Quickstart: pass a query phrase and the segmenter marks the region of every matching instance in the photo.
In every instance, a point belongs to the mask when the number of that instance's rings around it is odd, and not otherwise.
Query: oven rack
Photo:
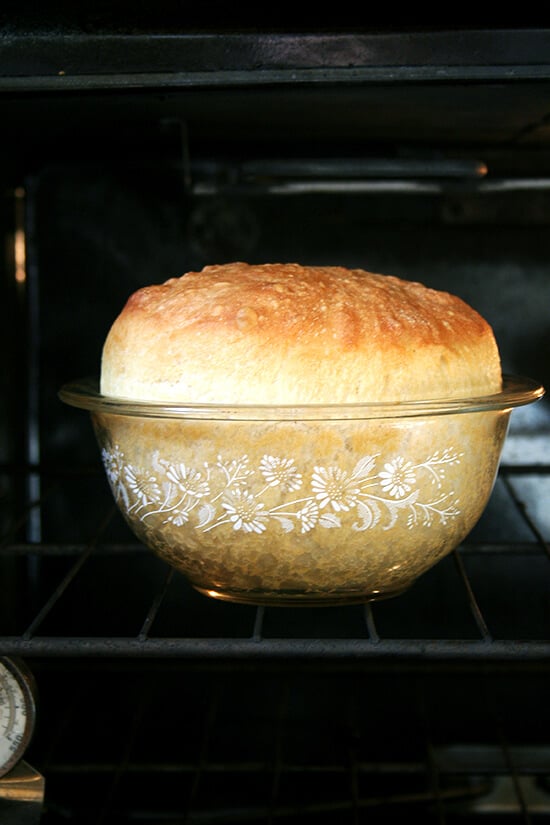
[[[87,660],[76,667],[48,659],[36,667],[44,708],[40,734],[29,755],[46,777],[47,798],[43,825],[57,825],[69,821],[85,825],[120,825],[131,822],[206,825],[340,822],[349,825],[395,821],[415,813],[426,823],[515,822],[530,825],[550,812],[549,749],[545,739],[547,675],[535,674],[517,685],[511,702],[501,675],[443,674],[393,673],[272,668],[255,670],[232,668],[213,674],[168,661],[152,668],[129,660],[106,666]],[[542,704],[536,720],[523,713],[518,722],[516,702]]]
[[[543,532],[532,517],[525,492],[537,488],[536,478],[548,480],[548,467],[501,466],[487,514],[461,547],[418,580],[408,592],[390,600],[345,607],[286,608],[227,604],[196,593],[186,580],[133,538],[113,504],[97,471],[65,475],[44,471],[40,479],[41,499],[21,507],[8,526],[0,551],[0,570],[11,594],[0,607],[0,652],[25,657],[68,657],[226,659],[252,660],[317,659],[340,661],[436,662],[441,661],[538,663],[550,660],[550,548]],[[98,487],[105,495],[98,516],[86,511],[83,524],[77,515],[61,540],[46,534],[38,541],[24,536],[39,508],[41,522],[48,522],[48,510],[64,499],[87,500],[78,482]],[[486,532],[495,529],[495,510],[501,525],[498,541]]]

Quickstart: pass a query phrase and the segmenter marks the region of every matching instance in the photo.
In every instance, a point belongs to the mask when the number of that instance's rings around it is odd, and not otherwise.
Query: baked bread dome
[[[110,329],[103,348],[100,383],[102,395],[142,401],[232,404],[317,404],[395,402],[447,398],[466,398],[500,392],[502,383],[501,362],[494,334],[488,322],[459,297],[398,277],[333,266],[303,266],[296,263],[251,264],[237,262],[212,266],[139,289],[131,296]]]

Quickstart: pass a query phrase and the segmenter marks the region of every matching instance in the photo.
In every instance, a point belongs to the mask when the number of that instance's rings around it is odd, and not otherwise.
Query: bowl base
[[[331,592],[315,591],[273,591],[239,590],[207,588],[193,584],[194,589],[205,596],[221,601],[259,606],[290,607],[322,607],[356,605],[393,598],[402,594],[408,590],[412,583],[398,589],[372,592],[358,591]]]

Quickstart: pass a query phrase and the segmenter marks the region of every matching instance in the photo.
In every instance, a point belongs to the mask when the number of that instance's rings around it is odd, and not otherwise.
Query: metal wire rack
[[[533,496],[543,494],[549,482],[548,468],[539,463],[532,466],[502,465],[487,512],[466,542],[399,597],[375,603],[338,608],[277,608],[227,604],[205,597],[132,537],[114,506],[99,467],[72,472],[33,466],[17,472],[7,465],[2,472],[4,538],[0,552],[4,597],[0,606],[0,652],[23,658],[30,665],[39,686],[38,728],[27,757],[46,779],[43,825],[99,825],[209,823],[378,823],[414,814],[440,825],[470,821],[531,823],[550,814],[550,718],[546,699],[550,674],[550,551]],[[29,490],[40,490],[40,499],[28,498]]]
[[[37,506],[47,512],[54,488],[39,502],[33,503],[8,527],[0,555],[5,577],[12,576],[15,586],[12,605],[7,601],[0,613],[0,647],[5,655],[43,656],[242,657],[249,659],[301,657],[403,658],[424,661],[443,659],[537,661],[550,657],[550,548],[521,497],[521,480],[534,475],[547,476],[545,468],[502,467],[495,490],[495,504],[515,526],[510,536],[500,541],[476,540],[476,532],[454,553],[416,583],[406,595],[383,602],[343,608],[286,609],[223,604],[195,593],[184,579],[125,533],[108,497],[87,539],[32,542],[18,539],[23,524]],[[67,480],[73,494],[78,495],[78,478]],[[501,516],[502,532],[512,529]],[[112,537],[112,524],[120,531],[116,541]],[[93,475],[82,478],[88,485]],[[78,538],[78,524],[73,531]]]
[[[427,677],[421,674],[389,673],[294,669],[192,671],[166,663],[146,673],[130,666],[93,669],[84,667],[67,669],[60,684],[71,684],[70,696],[59,690],[59,672],[53,688],[46,669],[39,670],[49,714],[43,725],[42,741],[31,755],[44,773],[49,791],[45,822],[113,823],[134,821],[179,823],[382,822],[417,813],[427,822],[510,821],[528,823],[550,811],[548,748],[531,725],[521,729],[500,686],[501,676],[491,680],[458,673]],[[517,694],[523,700],[543,697],[543,680],[530,680],[529,693]],[[466,727],[463,714],[469,700],[456,701],[458,693],[477,696]]]

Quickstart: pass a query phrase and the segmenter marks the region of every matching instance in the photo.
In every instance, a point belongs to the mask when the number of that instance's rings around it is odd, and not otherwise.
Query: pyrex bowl
[[[59,392],[62,401],[90,412],[109,483],[119,508],[137,538],[185,575],[198,591],[218,599],[255,604],[349,604],[398,595],[460,543],[480,518],[493,488],[512,409],[535,401],[545,393],[540,384],[522,377],[505,377],[502,393],[481,398],[386,404],[285,407],[144,403],[101,396],[91,380],[67,385]]]

